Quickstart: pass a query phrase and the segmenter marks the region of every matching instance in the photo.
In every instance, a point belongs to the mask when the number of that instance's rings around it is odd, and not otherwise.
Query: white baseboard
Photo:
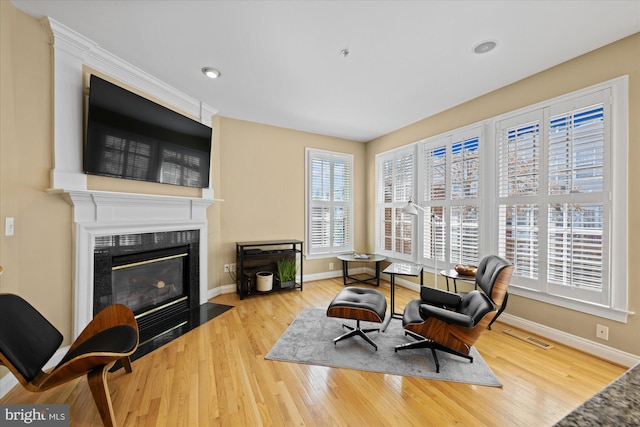
[[[229,285],[224,285],[217,287],[213,289],[209,289],[206,296],[208,301],[209,300],[223,294],[232,293],[236,292],[236,285],[234,284],[227,284]]]
[[[524,330],[537,335],[595,356],[614,363],[627,367],[631,367],[640,362],[640,356],[629,353],[589,340],[555,329],[511,315],[505,312],[499,317],[498,321]]]

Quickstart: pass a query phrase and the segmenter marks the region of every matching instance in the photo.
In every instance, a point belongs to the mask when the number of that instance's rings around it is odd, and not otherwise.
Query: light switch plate
[[[13,236],[14,234],[14,218],[12,217],[6,217],[5,220],[5,236]]]

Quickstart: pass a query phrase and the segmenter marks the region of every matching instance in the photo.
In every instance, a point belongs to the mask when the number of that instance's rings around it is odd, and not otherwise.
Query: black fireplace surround
[[[122,303],[129,306],[136,316],[139,325],[141,342],[153,338],[180,323],[190,311],[199,307],[200,294],[199,281],[199,248],[200,234],[199,230],[160,232],[103,236],[96,237],[94,253],[94,300],[93,311],[94,315],[108,305]]]

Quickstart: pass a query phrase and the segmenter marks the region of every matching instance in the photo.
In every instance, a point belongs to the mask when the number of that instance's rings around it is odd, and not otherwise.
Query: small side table
[[[454,288],[454,292],[458,293],[457,288],[457,281],[460,280],[469,283],[473,283],[476,290],[478,285],[475,285],[475,276],[467,275],[463,275],[459,274],[456,270],[452,269],[453,270],[442,270],[438,273],[446,278],[447,290],[448,291],[450,290],[449,283],[449,279],[452,279]]]
[[[390,314],[382,328],[381,331],[384,332],[392,318],[402,319],[402,313],[395,313],[395,275],[401,275],[415,277],[420,277],[420,286],[423,287],[423,267],[421,264],[399,263],[392,263],[382,272],[390,275],[390,297],[391,301],[390,308]]]
[[[368,255],[368,258],[358,258],[351,254],[342,254],[337,256],[338,259],[342,261],[344,286],[346,286],[358,283],[367,284],[374,284],[379,287],[380,283],[380,262],[386,259],[385,256],[374,254]],[[360,279],[349,276],[348,267],[348,262],[375,262],[375,276],[370,278]]]

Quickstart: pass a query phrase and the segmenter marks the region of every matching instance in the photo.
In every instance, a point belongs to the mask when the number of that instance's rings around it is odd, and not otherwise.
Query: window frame
[[[558,286],[549,284],[548,280],[513,278],[510,288],[510,293],[543,302],[621,322],[626,322],[628,313],[628,289],[627,256],[628,246],[627,223],[628,212],[627,203],[628,173],[627,161],[628,155],[628,76],[623,76],[535,104],[491,119],[491,126],[494,130],[493,158],[495,162],[493,182],[499,183],[499,168],[497,163],[499,122],[519,116],[530,115],[539,110],[542,145],[540,163],[547,162],[547,143],[548,121],[562,105],[569,105],[579,99],[589,97],[601,92],[606,114],[609,114],[607,134],[604,149],[608,158],[604,163],[604,180],[609,182],[603,188],[601,200],[605,208],[605,217],[604,226],[608,234],[603,242],[603,269],[607,270],[604,281],[608,280],[608,286],[603,286],[600,300],[590,300],[581,299],[581,292],[559,292]],[[542,202],[538,207],[540,216],[548,216],[547,207],[559,199],[557,196],[549,195],[546,186],[549,172],[546,163],[540,172],[544,184],[540,188],[538,198]],[[594,202],[593,194],[576,194],[576,200],[583,202]],[[538,231],[545,238],[541,247],[547,244],[548,233],[547,220]],[[540,256],[539,269],[547,269],[547,248],[544,248],[544,254]],[[498,212],[500,203],[496,196],[493,211]],[[525,196],[512,199],[525,204]],[[497,236],[499,231],[497,227],[493,230]]]
[[[307,242],[305,246],[305,258],[312,259],[331,258],[337,255],[354,251],[354,154],[337,152],[312,148],[305,148],[305,234]],[[329,208],[331,218],[329,222],[333,227],[333,208],[338,207],[345,207],[349,210],[346,218],[348,230],[348,241],[347,245],[333,246],[333,231],[329,230],[329,235],[330,243],[329,247],[314,247],[312,238],[313,210],[313,205],[321,205]],[[311,163],[317,159],[322,159],[331,161],[330,193],[332,200],[327,201],[317,202],[312,199],[312,194]],[[333,200],[334,188],[335,183],[333,174],[335,162],[339,160],[348,163],[350,172],[348,179],[348,184],[350,189],[349,196],[349,200],[343,201],[339,201]]]

